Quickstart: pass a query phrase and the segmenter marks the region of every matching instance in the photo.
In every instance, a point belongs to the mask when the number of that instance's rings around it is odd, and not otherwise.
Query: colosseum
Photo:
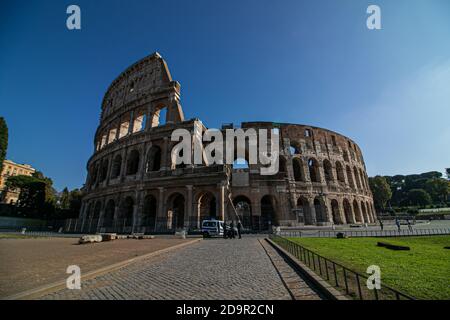
[[[279,171],[273,175],[261,175],[257,164],[250,164],[244,159],[236,159],[235,164],[175,164],[171,152],[176,142],[170,140],[174,129],[183,128],[193,132],[196,125],[206,130],[206,126],[197,118],[186,120],[180,103],[180,84],[172,79],[167,64],[157,52],[133,64],[118,76],[109,87],[102,101],[100,121],[94,140],[94,152],[87,164],[88,173],[85,185],[86,194],[83,200],[77,229],[84,232],[167,233],[182,229],[193,231],[198,230],[203,219],[215,218],[227,221],[235,220],[238,216],[246,231],[255,232],[269,229],[273,226],[289,227],[324,226],[335,224],[352,224],[373,223],[376,218],[373,202],[361,150],[354,141],[336,132],[312,126],[286,123],[262,122],[245,122],[240,125],[241,129],[255,128],[276,129],[280,137]],[[233,124],[224,124],[220,130],[234,128]]]

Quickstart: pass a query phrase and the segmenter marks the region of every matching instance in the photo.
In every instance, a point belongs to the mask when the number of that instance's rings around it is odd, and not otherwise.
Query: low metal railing
[[[380,289],[369,289],[366,284],[370,276],[352,270],[342,265],[320,255],[292,241],[274,234],[270,234],[269,238],[307,266],[317,274],[338,290],[355,299],[364,300],[415,300],[415,298],[399,291],[386,285],[382,284]]]
[[[391,237],[418,236],[441,235],[450,235],[450,229],[438,228],[433,228],[431,229],[412,229],[414,230],[403,229],[399,231],[397,230],[360,230],[356,231],[350,230],[340,230],[328,231],[324,230],[314,231],[302,231],[298,230],[286,231],[280,231],[279,234],[280,236],[289,237],[336,237],[337,233],[342,233],[347,236],[354,237]]]

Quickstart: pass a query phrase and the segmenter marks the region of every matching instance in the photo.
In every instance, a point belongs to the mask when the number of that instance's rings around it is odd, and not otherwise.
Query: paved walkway
[[[78,245],[78,238],[30,238],[28,239],[0,239],[0,298],[8,296],[66,279],[69,275],[65,272],[69,265],[78,265],[84,273],[117,263],[122,261],[187,242],[189,239],[185,240],[172,238],[158,238],[146,240],[125,239],[92,244]]]
[[[82,282],[82,290],[64,290],[46,295],[42,299],[292,299],[293,295],[286,286],[268,254],[256,237],[245,237],[241,240],[207,239],[181,249],[169,252],[134,263],[115,271]],[[308,286],[304,285],[298,290],[304,289],[310,299],[314,293]],[[284,262],[278,261],[279,265]]]

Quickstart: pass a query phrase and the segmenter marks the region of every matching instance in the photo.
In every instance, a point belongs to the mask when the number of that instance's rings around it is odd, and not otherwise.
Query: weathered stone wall
[[[289,226],[315,224],[319,225],[374,222],[376,218],[361,150],[352,140],[332,131],[311,126],[265,122],[248,122],[242,124],[241,128],[278,128],[280,135],[280,172],[271,176],[259,175],[260,165],[251,164],[245,169],[234,170],[226,165],[176,165],[171,158],[171,150],[177,142],[172,142],[170,138],[174,128],[184,128],[193,133],[196,127],[207,128],[197,119],[185,120],[180,102],[180,84],[172,80],[166,64],[158,54],[153,54],[132,65],[111,84],[103,100],[100,124],[95,135],[95,150],[87,165],[86,195],[83,200],[80,216],[82,221],[80,229],[95,222],[94,230],[129,232],[173,231],[179,228],[197,229],[204,218],[234,219],[235,213],[228,197],[232,200],[245,227],[254,230],[266,229],[273,225]],[[227,172],[232,174],[229,190]]]

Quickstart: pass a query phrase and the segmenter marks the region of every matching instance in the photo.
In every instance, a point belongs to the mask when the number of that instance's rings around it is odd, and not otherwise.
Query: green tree
[[[439,178],[433,178],[435,179],[431,179],[427,180],[426,184],[425,189],[431,197],[434,203],[440,203],[445,202],[448,196],[449,192],[449,183],[447,180]]]
[[[2,172],[3,166],[3,161],[5,160],[8,144],[8,128],[5,119],[2,117],[0,117],[0,173]]]
[[[77,189],[74,189],[70,191],[69,198],[70,204],[69,206],[70,210],[76,213],[78,213],[79,212],[81,208],[82,198],[84,194],[81,190]]]
[[[410,204],[413,205],[420,206],[424,206],[428,205],[432,203],[432,200],[430,196],[425,190],[421,189],[410,189],[408,193],[408,199]]]
[[[64,188],[60,196],[59,203],[59,207],[62,209],[69,209],[70,207],[70,196],[68,188]]]
[[[391,188],[387,181],[385,177],[380,176],[376,176],[372,178],[369,178],[369,182],[370,188],[372,192],[375,206],[377,210],[384,210],[387,202],[391,199],[392,195]]]

